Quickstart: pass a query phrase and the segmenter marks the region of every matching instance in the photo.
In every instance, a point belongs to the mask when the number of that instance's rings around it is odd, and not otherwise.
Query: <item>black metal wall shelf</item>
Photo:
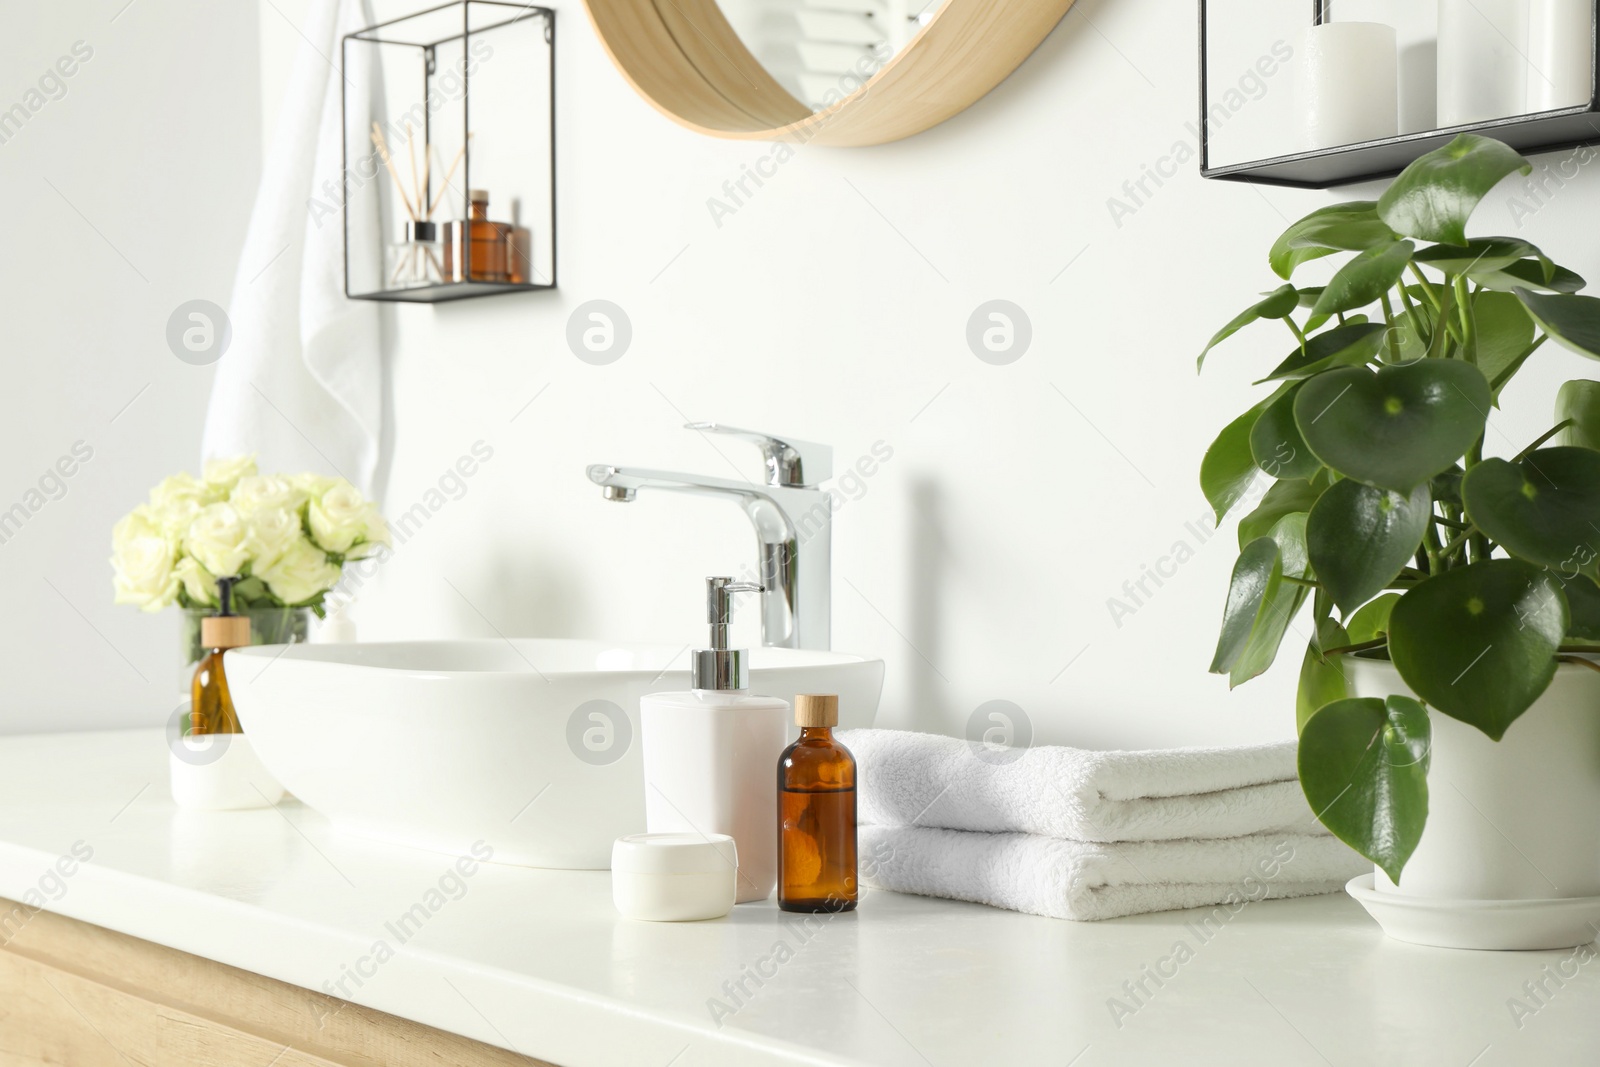
[[[464,281],[445,281],[433,284],[403,289],[387,289],[364,293],[349,293],[350,298],[395,303],[440,303],[469,298],[507,293],[553,290],[558,287],[553,283],[531,283]]]
[[[1400,172],[1415,159],[1446,144],[1464,132],[1494,137],[1526,154],[1564,150],[1586,145],[1600,145],[1600,84],[1596,85],[1587,105],[1404,134],[1387,138],[1224,165],[1211,165],[1209,152],[1207,54],[1207,0],[1199,0],[1200,22],[1200,171],[1203,178],[1269,185],[1321,189],[1392,176]],[[1313,0],[1311,23],[1324,19],[1326,0]],[[1600,0],[1596,0],[1596,25],[1600,27]]]
[[[344,183],[345,293],[351,299],[427,303],[556,288],[555,11],[512,0],[452,0],[348,34],[341,41]]]
[[[1386,139],[1212,168],[1202,163],[1201,172],[1205,178],[1304,188],[1325,188],[1396,175],[1415,159],[1440,147],[1462,133],[1480,134],[1501,140],[1525,154],[1566,149],[1588,144],[1600,144],[1600,116],[1592,106],[1526,116],[1518,116],[1438,130],[1422,131]]]

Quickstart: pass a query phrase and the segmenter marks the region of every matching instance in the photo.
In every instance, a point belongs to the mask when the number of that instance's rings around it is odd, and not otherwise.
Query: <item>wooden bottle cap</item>
[[[838,722],[838,696],[834,695],[802,694],[795,697],[795,723],[802,727],[835,727]]]
[[[247,646],[252,642],[249,616],[208,616],[201,619],[201,643],[204,648],[210,649],[215,648],[226,649]]]

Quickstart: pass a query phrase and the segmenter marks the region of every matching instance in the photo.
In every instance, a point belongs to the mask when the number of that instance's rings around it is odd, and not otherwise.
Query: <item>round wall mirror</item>
[[[726,138],[797,141],[836,145],[870,145],[896,140],[929,128],[970,106],[1011,73],[1039,45],[1075,0],[585,0],[592,22],[611,58],[634,88],[667,116],[696,131]]]

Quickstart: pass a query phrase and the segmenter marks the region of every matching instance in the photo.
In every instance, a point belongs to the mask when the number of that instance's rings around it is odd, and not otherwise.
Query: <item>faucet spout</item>
[[[775,481],[763,484],[677,472],[597,464],[586,468],[589,480],[602,488],[606,500],[632,502],[640,491],[665,491],[730,499],[741,507],[757,533],[761,593],[763,645],[828,650],[831,642],[831,503],[825,491],[812,486],[781,484],[773,465]],[[822,449],[821,459],[813,460],[813,468],[821,468],[829,458],[823,446],[805,445],[812,450]]]

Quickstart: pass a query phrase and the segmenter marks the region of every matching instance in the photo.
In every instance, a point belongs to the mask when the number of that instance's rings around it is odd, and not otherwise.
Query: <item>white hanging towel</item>
[[[218,364],[206,420],[201,458],[257,452],[263,469],[277,471],[313,470],[344,477],[371,496],[380,454],[383,376],[378,305],[344,297],[344,231],[339,192],[343,178],[341,85],[353,93],[376,92],[375,71],[340,73],[341,36],[375,23],[367,0],[312,0],[267,158],[235,280],[229,312],[233,340]],[[351,240],[379,240],[376,204],[372,214],[351,218]]]

